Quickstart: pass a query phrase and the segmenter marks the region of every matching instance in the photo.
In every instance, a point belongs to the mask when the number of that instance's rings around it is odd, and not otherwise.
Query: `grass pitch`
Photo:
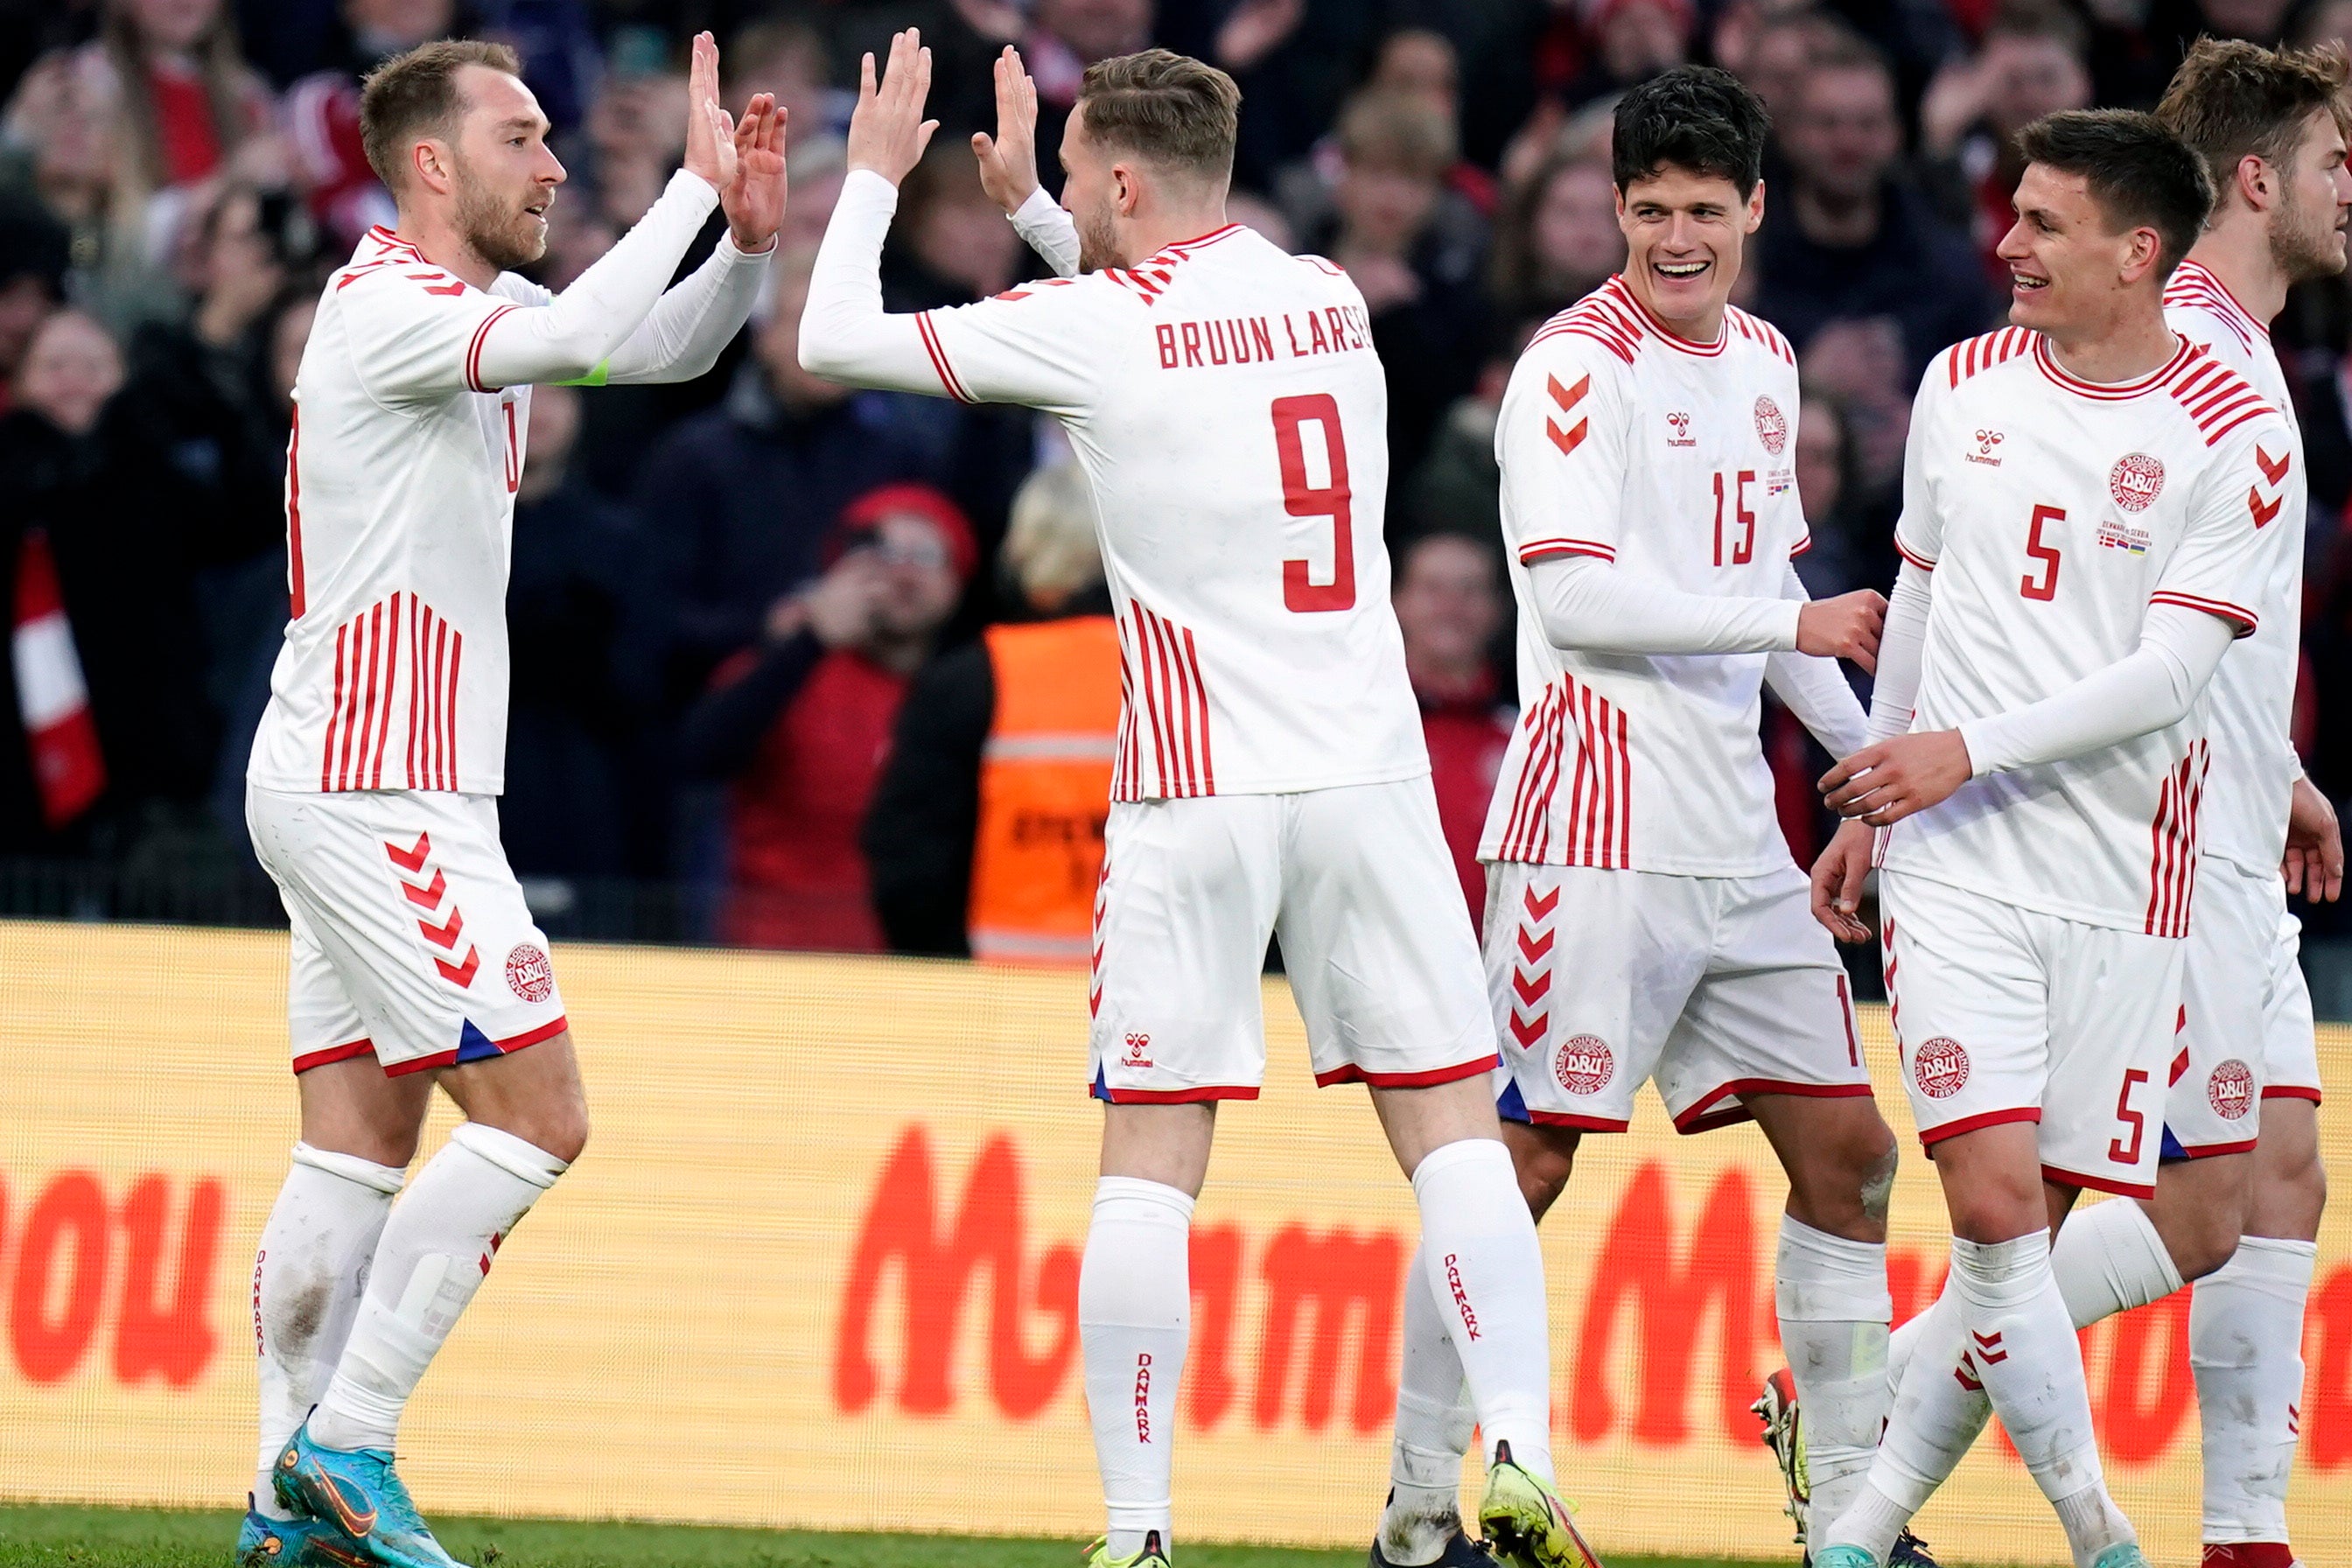
[[[630,1523],[451,1519],[436,1521],[436,1532],[452,1554],[483,1568],[1076,1568],[1080,1543],[1052,1540],[762,1531]],[[226,1568],[240,1516],[227,1511],[160,1510],[41,1506],[0,1506],[0,1568]],[[1197,1545],[1181,1547],[1184,1568],[1362,1568],[1362,1552]],[[1612,1558],[1609,1568],[1717,1568],[1712,1560]]]

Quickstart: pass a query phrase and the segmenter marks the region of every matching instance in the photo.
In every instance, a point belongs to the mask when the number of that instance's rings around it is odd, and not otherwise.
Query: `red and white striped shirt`
[[[2165,291],[2167,321],[2173,330],[2234,371],[2281,416],[2288,427],[2288,445],[2258,447],[2256,457],[2266,481],[2275,480],[2272,515],[2260,530],[2265,554],[2259,582],[2259,628],[2229,649],[2210,688],[2213,762],[2203,801],[2205,853],[2223,856],[2250,875],[2273,875],[2283,860],[2293,784],[2302,769],[2289,736],[2299,658],[2308,477],[2288,382],[2264,326],[2251,316],[2213,273],[2190,259],[2178,267]]]
[[[2282,416],[2220,357],[2184,339],[2167,364],[2128,384],[2091,384],[2067,374],[2040,335],[2012,328],[1949,349],[1928,368],[1914,409],[1896,545],[1908,561],[1933,573],[1933,592],[1912,727],[1926,731],[2018,710],[2057,693],[2137,650],[2150,604],[2208,611],[2249,636],[2260,621],[2267,529],[2289,475],[2262,460],[2288,451],[2292,433]],[[2015,905],[2096,925],[2177,938],[2187,934],[2209,765],[2209,693],[2181,722],[2086,755],[1977,776],[1939,805],[1897,824],[1887,839],[1884,865]]]
[[[1516,367],[1498,417],[1503,523],[1518,615],[1518,665],[1524,709],[1498,780],[1480,849],[1480,858],[1712,876],[1753,876],[1790,864],[1759,735],[1766,653],[1655,656],[1605,654],[1553,646],[1535,605],[1529,565],[1552,555],[1583,555],[1612,563],[1614,571],[1693,595],[1781,598],[1790,558],[1810,543],[1794,479],[1799,390],[1794,353],[1777,329],[1733,307],[1716,342],[1701,344],[1676,336],[1615,278],[1541,327]]]
[[[477,363],[489,324],[509,310],[552,298],[536,285],[508,273],[477,290],[379,227],[327,284],[298,375],[286,486],[291,616],[248,771],[253,784],[289,792],[415,789],[496,795],[503,786],[509,676],[505,605],[514,499],[522,470],[530,388],[484,389]]]

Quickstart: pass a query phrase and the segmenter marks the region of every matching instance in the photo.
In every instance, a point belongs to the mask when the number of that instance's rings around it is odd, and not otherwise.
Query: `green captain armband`
[[[572,380],[552,384],[557,385],[585,387],[600,387],[608,384],[609,368],[610,363],[608,359],[600,363],[585,375]]]

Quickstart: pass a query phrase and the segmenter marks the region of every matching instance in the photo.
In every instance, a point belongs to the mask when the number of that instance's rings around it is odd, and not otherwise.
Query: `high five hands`
[[[738,124],[720,102],[718,48],[711,34],[705,31],[693,39],[688,84],[688,107],[684,167],[711,184],[719,193],[737,247],[749,253],[772,247],[783,218],[787,197],[785,136],[787,113],[769,93],[754,95]]]
[[[977,132],[971,138],[984,191],[1008,215],[1015,213],[1039,187],[1035,134],[1038,110],[1035,88],[1015,47],[1007,44],[993,65],[998,124],[995,137]]]
[[[877,85],[876,60],[870,52],[863,58],[858,98],[848,130],[846,160],[849,169],[875,171],[896,186],[919,163],[940,121],[922,117],[932,72],[931,51],[921,46],[919,29],[909,28],[892,37],[887,63]]]

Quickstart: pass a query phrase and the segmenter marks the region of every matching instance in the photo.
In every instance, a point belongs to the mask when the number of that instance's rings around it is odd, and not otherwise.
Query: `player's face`
[[[2273,261],[2292,283],[2340,275],[2347,268],[2347,221],[2352,215],[2352,172],[2347,172],[2345,138],[2333,115],[2324,110],[2313,112],[2286,168],[2281,172],[2282,196],[2271,217],[2269,238]]]
[[[1060,203],[1070,214],[1081,241],[1080,270],[1090,271],[1122,263],[1117,242],[1116,224],[1123,180],[1132,176],[1123,166],[1116,165],[1106,150],[1087,137],[1084,130],[1085,110],[1082,104],[1067,119],[1059,154],[1066,176]]]
[[[2119,295],[2151,274],[2159,241],[2153,228],[2140,227],[2116,232],[2082,175],[2059,173],[2035,163],[2027,166],[2013,200],[2017,219],[1996,250],[2011,276],[2011,323],[2062,336],[2095,329],[2115,315]]]
[[[1638,297],[1662,320],[1690,336],[1711,341],[1742,264],[1745,238],[1760,226],[1765,191],[1760,182],[1744,202],[1729,178],[1689,171],[1669,164],[1633,182],[1617,195],[1617,216],[1628,247],[1624,276]]]
[[[547,210],[567,174],[545,142],[550,124],[529,89],[518,79],[486,67],[467,66],[460,81],[467,106],[451,162],[457,227],[478,255],[503,271],[535,262],[545,252],[548,235]]]

